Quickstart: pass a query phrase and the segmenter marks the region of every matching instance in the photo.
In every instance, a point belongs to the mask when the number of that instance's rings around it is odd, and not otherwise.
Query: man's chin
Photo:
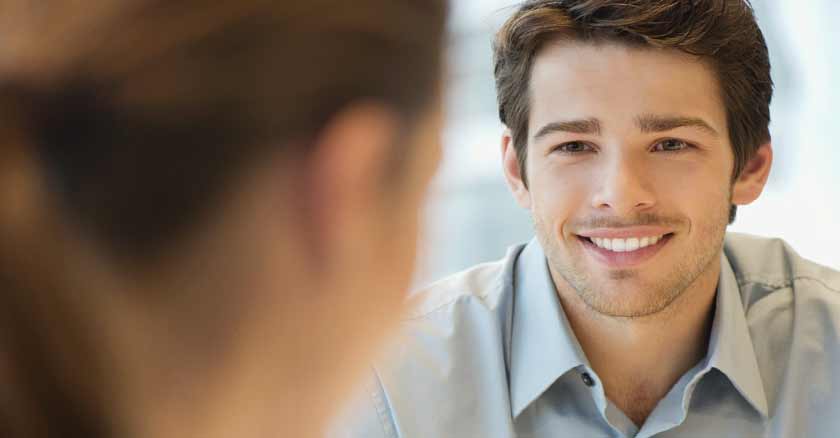
[[[676,295],[665,292],[667,290],[675,290],[655,286],[652,282],[644,281],[641,277],[641,273],[631,270],[618,270],[605,275],[601,274],[602,280],[594,282],[581,288],[576,288],[579,296],[590,309],[604,316],[633,318],[654,315],[665,310],[676,299]]]
[[[622,300],[616,299],[590,299],[584,297],[587,307],[593,311],[603,316],[618,318],[637,318],[653,316],[666,310],[673,300],[653,299],[649,297],[628,297]]]

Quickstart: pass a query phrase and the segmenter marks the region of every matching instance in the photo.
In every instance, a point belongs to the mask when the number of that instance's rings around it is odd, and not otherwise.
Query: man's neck
[[[619,318],[602,315],[587,306],[572,288],[558,288],[559,297],[570,324],[590,364],[603,383],[607,398],[611,401],[640,427],[646,418],[677,381],[706,355],[708,341],[713,319],[719,267],[704,273],[672,303],[665,310],[653,315],[637,318]]]

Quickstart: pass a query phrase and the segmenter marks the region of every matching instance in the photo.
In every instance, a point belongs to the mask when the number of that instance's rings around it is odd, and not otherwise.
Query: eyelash
[[[654,152],[660,152],[672,154],[681,153],[695,147],[694,145],[686,141],[672,138],[657,141],[653,145]],[[571,142],[563,143],[554,148],[554,150],[568,155],[577,155],[594,151],[594,147],[587,143],[578,141],[573,141]],[[667,142],[678,142],[686,145],[682,148],[677,150],[670,150],[662,149],[657,151],[655,147]],[[582,145],[586,147],[586,150],[576,151],[565,151],[564,148],[570,145]]]
[[[587,143],[582,142],[578,141],[573,141],[571,142],[563,143],[557,146],[554,150],[560,152],[564,154],[572,155],[576,155],[585,153],[593,151],[595,147],[593,147]],[[569,145],[582,145],[588,148],[587,150],[579,151],[566,151],[562,149]]]
[[[667,142],[677,142],[686,145],[682,148],[677,150],[668,150],[662,149],[657,152],[671,153],[672,154],[684,152],[690,149],[695,147],[694,145],[686,141],[672,138],[667,139],[663,139],[658,141],[653,145],[655,149],[657,146]]]

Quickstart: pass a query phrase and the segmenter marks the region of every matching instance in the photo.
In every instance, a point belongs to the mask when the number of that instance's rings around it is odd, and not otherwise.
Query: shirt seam
[[[465,297],[474,297],[486,304],[487,299],[493,294],[504,295],[508,281],[507,274],[509,270],[515,270],[516,261],[527,243],[518,247],[518,251],[514,254],[512,246],[503,259],[492,262],[482,263],[453,276],[457,277],[463,275],[468,277],[478,272],[480,268],[493,269],[493,276],[479,288],[467,288],[461,287],[449,289],[459,291],[443,302],[436,304],[432,308],[425,310],[420,310],[404,317],[400,321],[408,323],[414,321],[429,319],[436,313],[452,305]],[[428,291],[438,288],[443,288],[447,283],[447,279],[443,279],[428,286],[422,290]]]
[[[424,311],[423,313],[403,318],[401,321],[408,322],[427,319],[433,316],[434,314],[464,298],[475,297],[485,302],[487,298],[493,291],[486,290],[483,294],[474,293],[459,293],[457,294],[449,300],[442,303],[429,310]]]
[[[735,277],[740,287],[741,286],[747,284],[756,284],[776,289],[788,288],[792,287],[795,282],[799,280],[809,280],[817,283],[826,289],[836,293],[840,293],[840,289],[837,289],[824,282],[823,280],[816,277],[802,275],[789,278],[789,279],[773,281],[769,279],[756,277]]]
[[[374,377],[374,381],[370,383],[370,395],[371,397],[385,438],[399,438],[394,424],[389,414],[390,408],[387,407],[385,401],[382,396],[384,392],[379,376],[375,369],[372,370]]]

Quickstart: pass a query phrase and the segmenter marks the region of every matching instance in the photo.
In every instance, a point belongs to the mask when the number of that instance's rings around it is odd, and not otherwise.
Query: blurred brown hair
[[[4,2],[0,28],[0,134],[5,138],[0,150],[8,159],[10,142],[22,143],[47,178],[47,191],[57,200],[62,216],[99,242],[113,254],[131,260],[145,259],[165,250],[210,214],[224,193],[249,166],[280,150],[289,160],[303,160],[320,129],[345,106],[358,101],[375,100],[396,112],[406,127],[437,95],[446,10],[444,0],[275,1],[239,0],[229,2],[144,0],[87,2],[54,0],[42,2]],[[57,436],[107,436],[112,420],[101,414],[104,406],[86,406],[85,400],[102,400],[101,396],[77,393],[77,382],[100,374],[96,340],[84,339],[82,333],[96,333],[84,316],[71,293],[62,289],[62,260],[51,257],[48,229],[40,241],[26,242],[2,229],[6,218],[0,218],[0,287],[4,288],[0,314],[0,376],[12,376],[15,386],[0,396],[0,436]],[[411,153],[394,144],[394,166]],[[0,172],[15,172],[9,168],[0,161]]]
[[[768,125],[770,120],[769,106],[773,88],[767,47],[749,3],[743,0],[530,0],[523,4],[498,32],[494,45],[495,75],[500,119],[511,131],[523,180],[527,184],[526,167],[530,98],[530,76],[535,57],[546,43],[565,40],[601,42],[617,42],[631,46],[674,49],[697,56],[706,61],[716,71],[721,87],[721,96],[725,106],[730,138],[735,158],[733,177],[737,177],[759,146],[770,140]]]
[[[55,183],[69,214],[122,251],[146,252],[177,235],[206,210],[223,187],[245,164],[256,162],[268,152],[286,148],[289,158],[306,156],[308,143],[325,122],[348,103],[363,99],[376,100],[393,108],[407,121],[428,102],[440,73],[439,52],[443,39],[444,4],[443,0],[366,0],[360,3],[323,0],[284,2],[252,0],[228,2],[146,0],[125,2],[99,1],[90,6],[74,1],[20,2],[18,22],[29,23],[13,41],[24,40],[4,72],[0,69],[0,105],[18,113],[24,131]],[[409,152],[394,150],[396,156]]]

